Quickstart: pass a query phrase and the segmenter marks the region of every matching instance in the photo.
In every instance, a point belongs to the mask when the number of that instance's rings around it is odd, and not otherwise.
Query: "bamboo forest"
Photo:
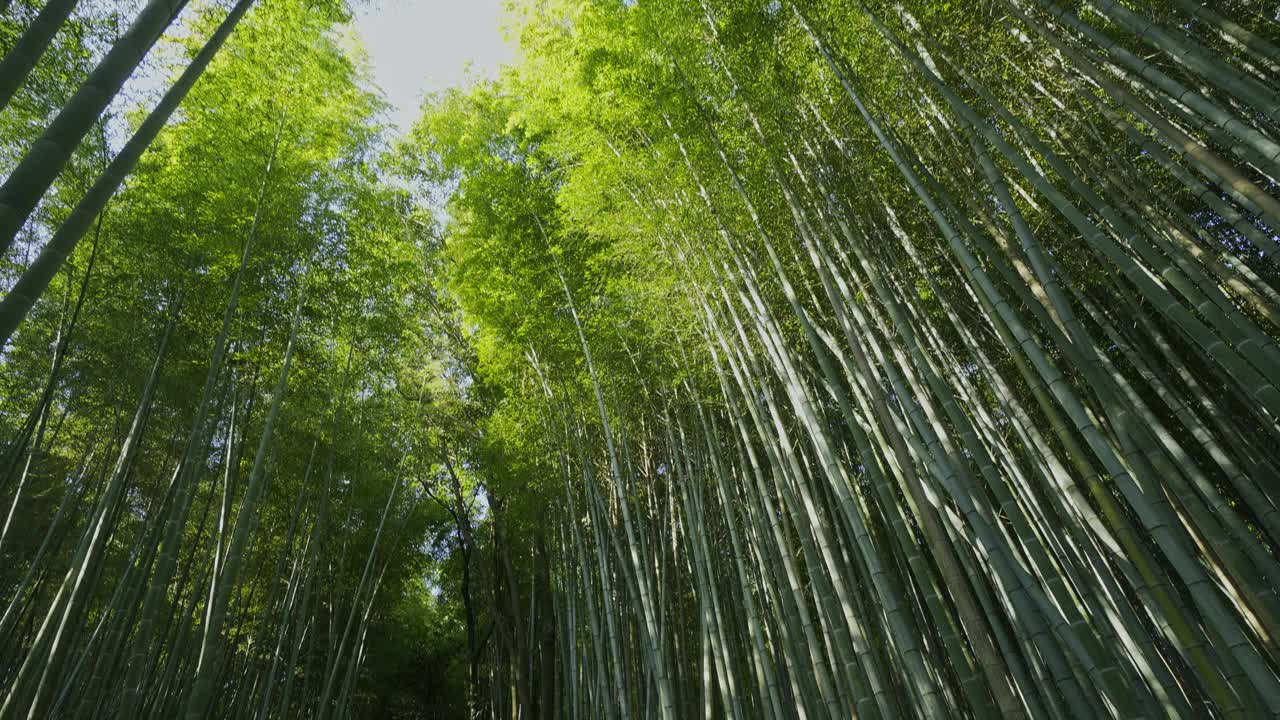
[[[1280,7],[1275,0],[502,0],[502,30],[514,55],[493,72],[420,93],[398,127],[354,19],[369,13],[450,33],[451,11],[408,13],[413,0],[0,0],[0,720],[590,719],[1280,718]]]

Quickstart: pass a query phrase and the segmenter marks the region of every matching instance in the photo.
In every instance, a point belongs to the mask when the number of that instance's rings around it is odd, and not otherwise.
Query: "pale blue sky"
[[[513,60],[513,50],[504,41],[500,27],[502,0],[372,0],[357,15],[354,25],[366,45],[373,67],[374,80],[394,107],[390,119],[403,130],[408,130],[415,118],[424,94],[463,84],[468,76],[468,62],[471,75],[494,77],[499,66]]]

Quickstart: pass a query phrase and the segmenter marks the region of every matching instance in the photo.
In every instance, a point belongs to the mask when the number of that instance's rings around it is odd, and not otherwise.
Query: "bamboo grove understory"
[[[614,718],[1244,718],[1280,716],[1280,8],[1259,0],[522,0],[509,9],[520,58],[495,78],[427,96],[417,124],[397,140],[380,124],[383,107],[341,29],[353,10],[335,2],[145,0],[101,16],[69,0],[0,0],[2,136],[0,357],[0,719],[369,717]],[[157,42],[177,51],[157,97],[136,106],[119,92]]]

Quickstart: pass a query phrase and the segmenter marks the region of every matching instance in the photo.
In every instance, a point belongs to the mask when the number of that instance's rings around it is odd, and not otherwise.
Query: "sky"
[[[374,80],[394,107],[389,118],[403,131],[407,131],[417,116],[418,106],[426,93],[463,85],[469,74],[495,78],[498,67],[513,60],[514,50],[504,42],[500,28],[502,0],[373,0],[357,13],[354,26],[366,45],[373,68]]]

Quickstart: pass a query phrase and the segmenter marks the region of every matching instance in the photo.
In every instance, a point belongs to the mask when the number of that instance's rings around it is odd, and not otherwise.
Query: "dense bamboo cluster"
[[[61,170],[81,160],[72,153],[91,132],[106,135],[104,109],[186,3],[152,0],[82,79],[65,69],[65,57],[41,57],[76,3],[54,1],[37,14],[3,60],[2,107],[34,69],[51,68],[82,84],[8,171],[0,191],[0,245],[10,254],[0,315],[5,353],[0,495],[0,718],[346,718],[353,711],[377,598],[387,583],[399,594],[408,571],[402,541],[422,525],[405,482],[412,446],[403,419],[384,396],[395,370],[378,360],[394,343],[352,320],[365,295],[353,282],[359,272],[386,272],[355,249],[412,245],[401,229],[382,237],[395,212],[395,196],[364,171],[337,173],[367,152],[371,101],[328,32],[340,14],[318,7],[276,3],[252,20],[229,58],[217,54],[255,3],[203,6],[183,27],[195,37],[180,72],[115,155],[89,167],[89,181],[75,185]],[[211,67],[211,75],[175,125],[175,111]],[[152,161],[123,193],[120,188],[150,147]],[[228,93],[238,92],[240,115],[229,114]],[[329,97],[325,109],[308,103],[309,92]],[[361,215],[361,203],[386,210]]]
[[[610,317],[585,332],[567,285],[561,305],[578,328],[578,353],[591,382],[577,389],[536,366],[546,401],[544,430],[563,476],[565,521],[558,531],[556,619],[565,717],[1263,717],[1280,713],[1276,478],[1280,409],[1276,265],[1280,77],[1273,40],[1244,27],[1276,27],[1251,6],[1027,0],[904,7],[888,3],[740,3],[691,0],[582,12],[547,31],[550,61],[639,47],[640,61],[609,57],[586,90],[613,96],[548,132],[568,158],[559,191],[610,196],[624,236],[649,238],[675,286],[647,311],[684,317],[638,351],[601,370],[590,353],[626,334]],[[608,188],[582,189],[595,163],[613,167]]]

